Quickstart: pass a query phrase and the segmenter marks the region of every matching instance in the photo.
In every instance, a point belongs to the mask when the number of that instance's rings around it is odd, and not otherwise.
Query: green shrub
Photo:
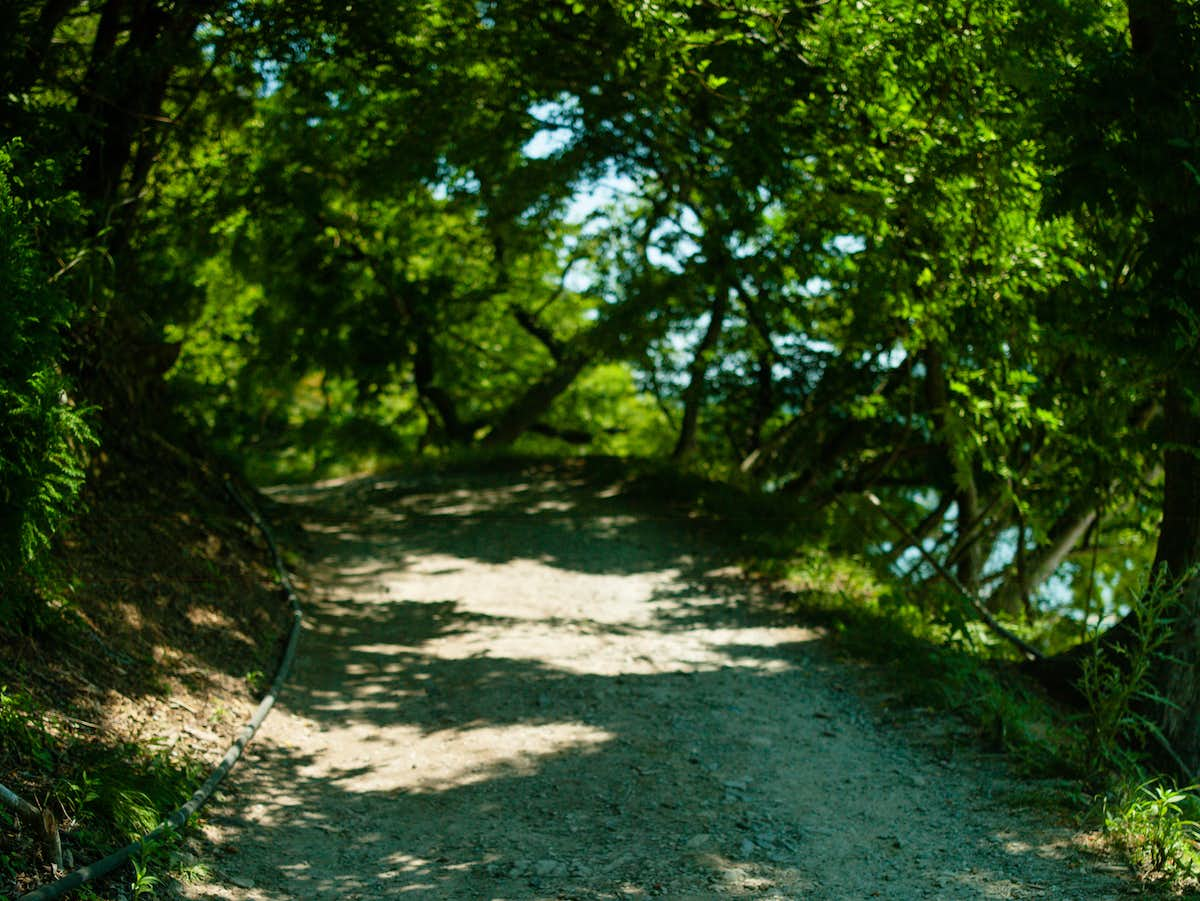
[[[46,731],[41,711],[32,698],[19,691],[10,693],[7,686],[0,685],[0,766],[32,768],[37,767],[48,768],[52,763],[52,750]]]
[[[1151,677],[1154,667],[1164,659],[1165,647],[1171,635],[1171,612],[1178,604],[1181,581],[1169,581],[1160,569],[1145,586],[1133,590],[1130,600],[1133,625],[1127,642],[1107,645],[1096,635],[1093,639],[1091,656],[1084,660],[1078,687],[1089,708],[1088,726],[1089,738],[1087,767],[1096,774],[1111,769],[1118,773],[1137,770],[1138,754],[1131,750],[1143,747],[1150,737],[1158,737],[1155,723],[1142,712],[1148,705],[1169,703],[1152,692]]]
[[[38,211],[21,197],[10,147],[0,149],[0,613],[14,614],[15,599],[22,596],[15,583],[45,549],[57,526],[72,508],[83,480],[82,451],[93,439],[81,410],[70,401],[67,383],[60,370],[63,331],[71,313],[68,299],[49,285],[46,270],[30,241]]]
[[[1200,837],[1200,825],[1189,817],[1185,808],[1196,809],[1196,785],[1178,789],[1154,779],[1140,785],[1123,799],[1108,808],[1105,818],[1105,829],[1124,847],[1135,864],[1152,873],[1169,873],[1177,875],[1192,875],[1200,859],[1197,849],[1197,841]]]

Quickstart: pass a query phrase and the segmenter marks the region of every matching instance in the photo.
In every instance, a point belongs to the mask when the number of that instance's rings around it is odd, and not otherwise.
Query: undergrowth
[[[64,852],[79,865],[105,855],[154,829],[165,815],[185,801],[198,782],[202,768],[195,760],[173,753],[162,741],[106,741],[73,733],[61,715],[49,712],[29,694],[0,686],[0,772],[19,775],[20,783],[9,786],[40,806],[48,807],[61,824]],[[35,841],[6,813],[0,850],[0,877],[10,885],[21,875],[28,875],[29,863],[43,856]]]
[[[0,782],[60,821],[65,866],[88,864],[144,835],[189,798],[205,772],[197,756],[210,740],[188,735],[188,728],[211,731],[213,709],[243,698],[273,667],[284,606],[265,578],[261,553],[207,461],[149,439],[126,446],[107,445],[105,463],[89,484],[87,510],[62,533],[54,550],[61,577],[52,585],[32,586],[28,617],[0,620],[0,745]],[[0,897],[16,897],[53,878],[38,838],[7,815],[0,815]],[[178,839],[169,836],[140,857],[141,873],[126,867],[97,886],[86,887],[79,897],[134,897],[147,894],[168,873],[181,880],[200,872],[199,862],[179,856]]]
[[[1087,704],[1088,714],[1083,720],[1086,736],[1086,761],[1103,807],[1103,826],[1108,837],[1143,877],[1176,888],[1200,889],[1200,785],[1178,786],[1147,765],[1144,748],[1154,749],[1160,757],[1174,755],[1151,715],[1156,708],[1171,702],[1153,692],[1150,679],[1154,668],[1165,660],[1165,648],[1170,635],[1171,613],[1180,600],[1179,587],[1196,574],[1169,581],[1159,573],[1148,583],[1135,588],[1129,599],[1132,625],[1114,642],[1102,642],[1094,635],[1091,654],[1085,661],[1078,687]]]
[[[1138,871],[1150,880],[1161,879],[1177,885],[1189,883],[1195,888],[1195,880],[1200,871],[1200,856],[1197,845],[1200,834],[1200,798],[1197,784],[1178,789],[1158,777],[1137,785],[1123,784],[1104,798],[1104,828],[1114,844],[1121,849]]]

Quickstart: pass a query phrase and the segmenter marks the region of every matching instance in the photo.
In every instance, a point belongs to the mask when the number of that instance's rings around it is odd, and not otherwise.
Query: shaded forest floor
[[[277,663],[279,643],[290,620],[286,602],[274,588],[261,542],[226,493],[219,473],[156,435],[138,444],[114,442],[97,465],[79,516],[56,549],[48,602],[29,623],[0,622],[0,782],[51,811],[62,821],[66,868],[91,863],[158,824],[159,818],[185,801],[225,751],[254,708]],[[34,836],[0,809],[0,897],[18,895],[54,878]],[[131,881],[127,870],[89,889],[106,898],[124,897]],[[164,848],[156,869],[168,862],[181,873],[179,847]]]
[[[887,671],[833,659],[816,629],[798,625],[773,594],[751,583],[687,516],[640,503],[627,487],[558,466],[530,466],[490,475],[355,478],[273,491],[307,533],[307,624],[292,682],[188,852],[212,863],[207,879],[171,889],[194,899],[375,898],[883,897],[1107,898],[1140,891],[1048,813],[1019,807],[1038,787],[1007,773],[957,721],[912,712],[888,689]]]

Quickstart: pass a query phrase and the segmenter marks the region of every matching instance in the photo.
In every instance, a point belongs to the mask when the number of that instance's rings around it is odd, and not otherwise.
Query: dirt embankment
[[[1011,807],[1017,785],[941,723],[942,738],[932,743],[891,727],[852,669],[829,659],[815,634],[747,597],[748,586],[677,522],[637,514],[616,489],[529,473],[415,482],[368,478],[274,492],[303,519],[312,541],[307,626],[292,682],[205,828],[202,853],[214,862],[210,881],[178,889],[196,899],[435,898],[1112,898],[1131,889],[1075,847],[1070,833]]]
[[[269,681],[289,619],[287,603],[272,586],[268,557],[252,527],[226,494],[220,472],[151,433],[129,448],[115,442],[98,461],[80,514],[54,550],[55,577],[48,595],[23,622],[0,622],[0,726],[0,783],[49,808],[61,822],[67,869],[100,859],[189,796],[204,773],[217,761],[254,708],[261,686]],[[0,829],[0,895],[16,897],[54,878],[32,830]],[[124,873],[91,887],[103,898],[118,898],[131,880]]]

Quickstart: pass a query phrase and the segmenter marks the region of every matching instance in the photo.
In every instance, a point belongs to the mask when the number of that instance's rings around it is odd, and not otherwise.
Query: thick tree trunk
[[[122,0],[107,0],[101,11],[76,111],[86,132],[78,185],[83,196],[98,205],[109,201],[115,194],[118,181],[130,154],[134,130],[140,110],[127,95],[131,73],[121,71],[119,55],[128,60],[129,52],[118,52],[118,39],[124,28],[124,20],[127,3]]]
[[[689,369],[689,381],[683,395],[684,407],[679,434],[671,458],[676,462],[681,462],[693,454],[696,447],[700,408],[704,400],[706,377],[712,355],[722,332],[729,303],[729,288],[722,286],[716,291],[710,311],[710,320],[704,335],[695,350]]]
[[[126,0],[107,0],[102,8],[76,110],[84,130],[83,153],[77,184],[83,196],[93,203],[109,225],[119,204],[121,220],[131,220],[133,211],[121,203],[132,191],[123,182],[136,149],[141,148],[143,159],[133,183],[144,181],[153,161],[167,87],[178,66],[187,59],[195,29],[214,4],[208,0],[201,0],[168,8],[156,2],[131,3]]]
[[[127,281],[136,280],[127,251],[137,225],[138,199],[157,158],[163,126],[162,113],[169,83],[180,65],[191,62],[195,28],[212,5],[212,0],[167,5],[157,0],[106,0],[100,7],[85,75],[79,85],[73,125],[76,131],[79,165],[69,182],[86,204],[92,238]],[[113,417],[139,416],[152,407],[148,400],[162,394],[162,379],[131,349],[161,340],[148,317],[135,314],[118,291],[104,314],[79,320],[71,333],[79,352],[71,354],[74,380],[82,393]],[[48,28],[58,11],[50,10],[46,24]]]
[[[964,534],[980,519],[981,509],[977,484],[973,470],[968,469],[962,485],[956,493],[955,498],[958,513],[957,518],[957,529]],[[977,537],[966,544],[956,566],[956,575],[964,587],[973,594],[978,594],[980,578],[984,562],[984,542]]]
[[[1152,674],[1152,689],[1168,703],[1144,707],[1142,712],[1154,717],[1171,750],[1169,766],[1179,768],[1184,779],[1193,780],[1200,776],[1200,580],[1194,568],[1200,561],[1200,400],[1194,392],[1200,384],[1194,316],[1200,313],[1200,285],[1194,260],[1196,211],[1200,208],[1200,190],[1188,161],[1189,141],[1172,140],[1195,134],[1195,115],[1190,94],[1200,35],[1190,5],[1176,0],[1127,0],[1133,64],[1128,79],[1133,115],[1127,122],[1132,138],[1122,158],[1138,163],[1130,172],[1139,199],[1125,211],[1133,222],[1150,213],[1144,236],[1148,248],[1139,286],[1154,322],[1153,340],[1142,362],[1164,380],[1163,466],[1164,474],[1163,513],[1153,569],[1177,579],[1186,577],[1175,609],[1169,612],[1172,632],[1166,651]],[[1088,643],[1035,667],[1033,672],[1052,689],[1070,690],[1078,676],[1081,661],[1095,650]],[[1131,613],[1099,640],[1118,666],[1142,623]]]
[[[1164,408],[1165,417],[1164,490],[1163,515],[1154,565],[1171,579],[1186,578],[1173,618],[1173,633],[1155,677],[1156,687],[1169,704],[1158,707],[1157,720],[1162,733],[1189,770],[1188,777],[1200,776],[1200,572],[1196,568],[1200,563],[1200,408],[1200,402],[1178,378],[1172,378],[1167,387]]]
[[[1164,393],[1164,501],[1154,570],[1174,579],[1184,579],[1176,608],[1171,611],[1172,637],[1153,678],[1155,690],[1168,702],[1155,710],[1158,726],[1192,780],[1200,774],[1200,572],[1200,457],[1200,369],[1195,362],[1199,342],[1194,317],[1200,314],[1200,267],[1196,262],[1195,222],[1200,205],[1200,192],[1186,139],[1197,135],[1193,102],[1195,61],[1200,48],[1200,31],[1193,4],[1176,0],[1128,0],[1127,7],[1135,68],[1133,102],[1138,121],[1137,141],[1144,155],[1139,180],[1142,199],[1151,212],[1149,239],[1157,258],[1150,285],[1160,317],[1162,334],[1175,333]],[[1180,354],[1179,335],[1186,336],[1187,345]]]

